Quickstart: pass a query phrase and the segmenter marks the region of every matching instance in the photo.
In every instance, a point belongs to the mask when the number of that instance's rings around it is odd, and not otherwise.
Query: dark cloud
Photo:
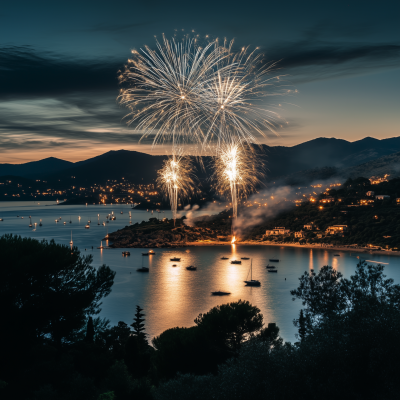
[[[279,60],[278,65],[281,70],[289,73],[295,82],[307,81],[349,75],[355,75],[364,73],[368,71],[389,68],[398,67],[400,60],[400,44],[383,43],[379,44],[365,44],[333,43],[313,41],[308,39],[297,42],[283,44],[270,49],[266,53],[266,58],[270,60]]]
[[[8,46],[0,48],[0,98],[43,97],[59,96],[65,93],[112,90],[117,93],[118,87],[117,72],[123,66],[123,61],[102,59],[94,60],[87,60],[59,55],[49,52],[43,52],[36,50],[29,46]]]

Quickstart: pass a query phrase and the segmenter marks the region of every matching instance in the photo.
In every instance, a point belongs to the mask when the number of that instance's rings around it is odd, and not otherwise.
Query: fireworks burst
[[[177,217],[177,211],[178,201],[187,197],[192,193],[194,186],[193,171],[193,167],[191,159],[183,156],[182,150],[176,150],[171,157],[164,161],[163,167],[158,172],[157,183],[161,189],[169,198],[174,221],[174,224]]]
[[[233,216],[233,221],[237,219],[237,209],[238,199],[242,197],[247,197],[248,194],[253,191],[259,182],[260,170],[260,166],[254,152],[245,145],[242,145],[238,142],[233,142],[230,144],[222,145],[218,156],[215,160],[215,176],[220,194],[229,194],[232,200]]]
[[[156,41],[156,51],[146,47],[139,52],[132,50],[133,56],[118,79],[129,87],[120,90],[119,103],[128,107],[131,111],[127,116],[130,124],[136,123],[136,130],[141,131],[144,137],[154,135],[153,145],[172,141],[172,146],[179,146],[185,143],[202,143],[204,139],[203,130],[212,114],[209,102],[209,88],[218,71],[221,75],[226,68],[220,64],[227,55],[226,50],[213,41],[203,47],[199,45],[197,39],[186,36],[180,42],[175,39],[169,40],[164,36],[162,42]]]
[[[266,63],[263,54],[259,52],[257,48],[250,52],[248,47],[243,48],[238,52],[232,52],[233,42],[228,43],[224,41],[223,52],[228,55],[220,61],[219,66],[225,66],[217,71],[208,85],[209,97],[209,103],[213,110],[213,116],[208,122],[209,127],[204,140],[204,145],[216,139],[219,147],[222,143],[230,143],[237,140],[252,143],[257,143],[257,137],[265,136],[267,130],[274,132],[281,118],[278,113],[265,107],[265,97],[279,95],[281,93],[273,90],[280,81],[281,76],[273,74],[276,69],[276,63]]]

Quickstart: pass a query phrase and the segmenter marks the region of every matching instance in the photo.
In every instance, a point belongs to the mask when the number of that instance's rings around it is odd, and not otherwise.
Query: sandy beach
[[[373,255],[383,255],[400,256],[400,251],[373,250],[365,248],[354,248],[326,245],[314,245],[310,244],[302,245],[290,243],[288,244],[279,244],[270,242],[250,241],[239,241],[234,244],[237,245],[247,245],[268,246],[291,247],[303,248],[316,249],[323,249],[333,251],[344,251],[354,253],[361,253]],[[204,241],[202,242],[188,242],[184,245],[189,246],[224,246],[231,245],[231,242]]]

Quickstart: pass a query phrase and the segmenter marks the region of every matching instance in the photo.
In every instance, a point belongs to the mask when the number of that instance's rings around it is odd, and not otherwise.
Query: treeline
[[[311,270],[300,277],[299,287],[291,292],[292,298],[300,300],[304,306],[294,323],[298,328],[298,343],[284,343],[279,336],[279,328],[273,323],[265,324],[259,309],[244,300],[215,307],[196,318],[191,328],[170,328],[150,341],[146,333],[145,311],[138,306],[130,322],[110,326],[108,321],[98,317],[102,298],[110,293],[115,274],[107,265],[94,269],[90,256],[81,256],[78,250],[48,242],[7,235],[0,238],[1,265],[0,296],[2,307],[2,328],[0,332],[0,398],[5,399],[117,400],[220,399],[332,399],[338,397],[360,399],[396,399],[400,388],[398,377],[400,370],[400,286],[384,276],[382,266],[368,266],[364,263],[358,264],[355,274],[349,280],[327,265],[317,272]]]

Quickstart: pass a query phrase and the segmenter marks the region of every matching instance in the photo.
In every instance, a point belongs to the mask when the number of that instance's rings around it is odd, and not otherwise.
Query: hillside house
[[[319,200],[319,203],[327,204],[329,203],[333,203],[335,201],[334,197],[326,197],[326,198]]]
[[[295,238],[304,238],[305,236],[305,232],[301,231],[296,232],[294,234]]]
[[[315,226],[314,222],[310,222],[312,223],[306,224],[303,226],[303,229],[307,230],[311,230],[312,231],[317,229],[316,224]]]
[[[333,226],[329,226],[326,231],[326,234],[333,235],[338,234],[342,234],[342,236],[344,232],[347,231],[348,227],[347,225],[335,225]]]
[[[372,199],[362,199],[359,201],[360,205],[366,206],[375,204],[374,203],[374,200]]]
[[[379,195],[375,196],[375,199],[378,200],[383,200],[390,199],[390,196],[388,195]]]
[[[396,198],[396,204],[399,205],[400,205],[400,198]]]
[[[288,235],[290,234],[290,230],[289,229],[285,229],[285,227],[276,227],[272,230],[266,230],[266,236],[273,236],[284,235]]]

